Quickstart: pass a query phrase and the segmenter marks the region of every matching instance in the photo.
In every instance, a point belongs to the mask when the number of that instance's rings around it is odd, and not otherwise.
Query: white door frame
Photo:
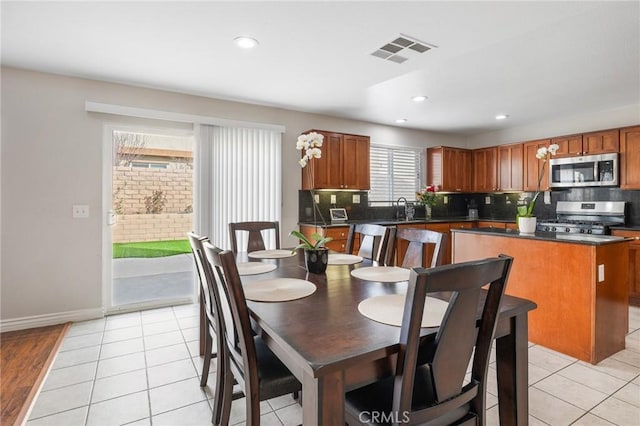
[[[158,302],[144,302],[119,306],[112,306],[112,286],[113,282],[112,265],[113,258],[112,231],[109,221],[113,203],[112,180],[113,131],[118,130],[144,133],[163,134],[181,136],[190,136],[194,138],[194,180],[198,180],[195,176],[195,165],[198,157],[196,148],[197,140],[193,130],[180,129],[173,127],[153,127],[146,125],[139,125],[127,123],[109,122],[103,124],[103,150],[102,173],[103,179],[102,194],[102,304],[104,311],[107,315],[111,313],[119,313],[166,306],[197,302],[199,287],[195,281],[193,287],[194,291],[192,297],[169,299],[164,299]],[[194,224],[196,220],[195,214],[198,197],[194,187]]]

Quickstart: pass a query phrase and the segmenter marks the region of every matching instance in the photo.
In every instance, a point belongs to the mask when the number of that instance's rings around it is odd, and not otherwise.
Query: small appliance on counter
[[[625,201],[592,201],[588,202],[572,201],[558,201],[556,209],[557,218],[554,220],[540,220],[536,227],[538,231],[562,233],[575,233],[599,235],[610,235],[610,226],[625,225]]]

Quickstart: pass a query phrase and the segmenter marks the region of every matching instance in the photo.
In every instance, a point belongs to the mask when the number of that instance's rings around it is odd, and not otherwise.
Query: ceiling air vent
[[[393,40],[385,44],[372,53],[371,55],[382,59],[400,64],[417,55],[420,54],[438,46],[428,44],[402,34],[401,34]]]

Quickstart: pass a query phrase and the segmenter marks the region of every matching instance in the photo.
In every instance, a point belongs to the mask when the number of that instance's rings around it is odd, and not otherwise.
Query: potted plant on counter
[[[518,227],[520,233],[529,234],[535,233],[536,227],[537,219],[533,214],[535,204],[541,192],[540,187],[541,182],[544,175],[545,165],[547,161],[550,157],[555,155],[560,146],[556,144],[552,144],[547,147],[543,147],[539,148],[536,154],[537,159],[542,160],[542,164],[540,168],[535,194],[529,203],[525,205],[518,206],[516,218]]]
[[[302,248],[305,254],[305,264],[308,271],[316,274],[324,273],[328,264],[328,249],[324,245],[333,239],[330,237],[324,237],[318,233],[313,233],[311,236],[312,241],[299,231],[293,230],[289,234],[299,239],[302,242],[292,250],[295,251]]]

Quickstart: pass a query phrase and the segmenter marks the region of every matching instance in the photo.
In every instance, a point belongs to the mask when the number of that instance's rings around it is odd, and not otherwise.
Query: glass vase
[[[432,207],[428,205],[425,205],[425,217],[426,219],[430,219],[432,214]]]

